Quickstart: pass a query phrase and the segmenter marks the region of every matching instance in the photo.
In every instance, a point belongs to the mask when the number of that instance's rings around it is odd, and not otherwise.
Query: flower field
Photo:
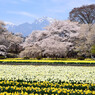
[[[0,81],[0,89],[1,95],[5,94],[6,95],[95,95],[95,84],[85,84],[77,83],[79,84],[75,83],[71,83],[59,82],[59,83],[57,82],[55,83],[47,81],[39,82],[33,82],[27,81],[29,82],[18,81],[20,82],[16,81]]]
[[[75,66],[42,66],[24,65],[0,65],[0,95],[95,95],[95,67],[79,66],[81,67]]]

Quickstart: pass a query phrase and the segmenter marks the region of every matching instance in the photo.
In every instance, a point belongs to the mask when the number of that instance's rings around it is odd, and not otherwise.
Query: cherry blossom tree
[[[11,32],[7,31],[7,29],[5,28],[5,25],[4,22],[0,21],[0,45],[7,48],[7,51],[4,51],[5,53],[2,53],[2,54],[7,54],[7,53],[10,53],[9,51],[14,51],[13,53],[16,52],[18,53],[18,51],[20,51],[21,50],[21,47],[20,44],[23,42],[24,38],[20,35],[19,34],[17,35],[17,34],[13,34],[13,33],[11,33]],[[18,46],[18,48],[17,47]],[[15,50],[15,51],[14,50]],[[12,52],[11,53],[12,53]]]
[[[92,25],[90,30],[89,27],[91,24],[90,25],[88,24],[82,24],[81,27],[79,34],[79,41],[78,39],[75,47],[76,52],[77,51],[79,56],[82,55],[86,55],[84,56],[90,57],[91,55],[91,48],[95,43],[95,24]]]
[[[19,56],[20,57],[25,58],[23,57],[35,58],[41,56],[42,56],[42,52],[41,48],[37,45],[32,45],[34,46],[26,47],[25,50],[20,53]]]
[[[56,21],[50,25],[44,28],[47,30],[41,31],[34,31],[27,37],[25,41],[22,45],[23,47],[24,45],[25,51],[27,47],[33,47],[35,45],[39,45],[37,46],[41,47],[42,52],[42,56],[51,57],[66,57],[67,53],[73,49],[74,49],[74,47],[76,40],[78,37],[80,29],[80,25],[76,22],[72,22],[68,20],[66,21]]]

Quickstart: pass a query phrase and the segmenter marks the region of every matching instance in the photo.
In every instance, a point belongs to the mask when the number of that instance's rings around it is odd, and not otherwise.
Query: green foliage
[[[6,59],[6,57],[2,55],[0,55],[0,59]]]
[[[42,56],[37,56],[36,58],[39,60],[43,59],[42,58]]]
[[[31,59],[29,57],[25,57],[22,59]]]
[[[64,58],[61,60],[68,60],[68,58]]]
[[[77,60],[85,60],[85,57],[81,56],[77,58],[79,59]]]
[[[55,57],[57,58],[50,58],[50,60],[59,60],[59,58]]]
[[[95,55],[95,46],[94,44],[91,48],[91,54],[94,55]]]

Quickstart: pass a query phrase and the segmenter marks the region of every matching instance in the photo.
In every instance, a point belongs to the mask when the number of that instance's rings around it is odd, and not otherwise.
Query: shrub
[[[55,58],[49,58],[52,60],[59,60],[57,57]]]
[[[0,55],[0,59],[5,59],[6,57],[2,55]]]
[[[81,56],[77,58],[79,59],[77,60],[85,60],[85,57]]]
[[[7,53],[6,57],[7,55],[7,58],[17,58],[17,55],[12,53]]]
[[[31,59],[29,57],[25,57],[22,59]]]
[[[36,58],[39,60],[43,59],[42,58],[42,56],[37,56]]]
[[[68,58],[62,58],[62,60],[68,60]]]
[[[95,46],[94,44],[91,48],[91,58],[93,58],[94,60],[95,56]]]

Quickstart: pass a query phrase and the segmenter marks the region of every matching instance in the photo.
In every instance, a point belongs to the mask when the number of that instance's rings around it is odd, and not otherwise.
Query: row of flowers
[[[81,60],[83,61],[79,60],[33,60],[35,59],[29,60],[24,60],[20,59],[22,60],[12,59],[2,59],[4,60],[0,60],[0,63],[53,63],[58,64],[56,63],[69,64],[73,64],[73,63],[77,64],[75,63],[80,64],[95,64],[95,63],[94,59],[93,61]]]
[[[42,66],[25,65],[0,65],[0,80],[16,80],[20,79],[18,80],[32,81],[34,80],[39,81],[37,80],[42,81],[53,81],[58,82],[59,80],[67,82],[70,82],[70,80],[75,81],[73,82],[88,83],[95,83],[95,67],[79,66],[80,67],[76,66],[46,66],[40,65]]]
[[[69,82],[62,81],[60,80],[59,82],[55,82],[43,81],[27,81],[19,80],[15,81],[9,80],[0,80],[0,87],[3,86],[8,87],[6,86],[10,87],[8,86],[12,86],[16,87],[14,86],[20,87],[24,86],[22,87],[29,87],[27,86],[33,87],[37,87],[41,88],[44,87],[48,88],[49,87],[62,88],[76,89],[81,89],[79,90],[83,89],[82,90],[88,89],[86,90],[91,90],[91,91],[95,90],[95,84],[93,83],[89,84],[85,83],[78,83],[74,82],[76,83],[72,82],[68,83]]]
[[[54,83],[56,82],[43,81],[39,82],[41,81],[38,82],[34,81],[35,82],[31,81],[20,81],[22,80],[17,81],[1,80],[0,83],[0,95],[15,95],[13,94],[18,95],[95,95],[95,84],[90,84],[74,83],[69,83],[59,81],[61,82],[57,83],[59,82]]]

